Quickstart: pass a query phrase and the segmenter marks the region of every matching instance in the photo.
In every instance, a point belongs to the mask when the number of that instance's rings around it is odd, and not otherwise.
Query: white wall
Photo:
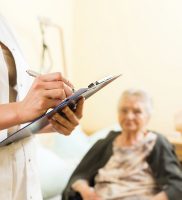
[[[115,74],[122,73],[123,77],[113,83],[91,99],[86,103],[83,121],[83,127],[89,132],[93,131],[113,123],[116,121],[116,104],[119,96],[124,89],[132,87],[144,88],[150,93],[154,100],[155,111],[150,124],[151,128],[162,132],[166,134],[173,132],[173,117],[175,112],[182,108],[182,80],[181,82],[182,73],[182,1],[178,0],[83,0],[77,0],[75,15],[73,59],[74,66],[73,71],[75,83],[78,83],[78,86],[82,86],[90,82],[107,74]]]

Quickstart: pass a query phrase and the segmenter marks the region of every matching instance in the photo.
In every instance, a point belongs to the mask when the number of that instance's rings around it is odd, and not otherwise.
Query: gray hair
[[[122,94],[120,98],[120,100],[126,97],[133,96],[138,97],[143,103],[144,101],[144,103],[146,107],[146,111],[149,115],[150,117],[153,111],[153,106],[152,99],[148,93],[144,90],[140,89],[128,89],[126,90],[122,93]]]

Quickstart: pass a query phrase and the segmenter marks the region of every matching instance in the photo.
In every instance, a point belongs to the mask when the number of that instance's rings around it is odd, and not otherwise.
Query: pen
[[[41,74],[36,72],[32,70],[26,70],[27,74],[33,77],[37,77],[41,75]]]
[[[36,78],[37,77],[41,75],[41,74],[36,72],[32,70],[26,70],[27,74],[31,76]],[[73,87],[72,90],[73,94],[75,91],[75,89]]]

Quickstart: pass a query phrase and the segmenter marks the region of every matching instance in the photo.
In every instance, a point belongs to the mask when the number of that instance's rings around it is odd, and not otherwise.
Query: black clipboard
[[[66,106],[69,106],[72,110],[76,109],[76,105],[78,101],[81,97],[85,97],[83,98],[87,99],[101,89],[110,83],[114,80],[118,78],[121,75],[116,75],[118,76],[111,76],[105,77],[105,78],[92,83],[86,88],[82,88],[78,90],[72,95],[64,100],[56,107],[50,111],[37,118],[33,121],[24,127],[13,133],[7,137],[7,138],[0,142],[0,147],[10,144],[24,138],[36,133],[44,127],[49,124],[49,122],[48,118],[49,118],[56,113],[58,113],[62,115],[64,115],[65,114],[60,111]]]

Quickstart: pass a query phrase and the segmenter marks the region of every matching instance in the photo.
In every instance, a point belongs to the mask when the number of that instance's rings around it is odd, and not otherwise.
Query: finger
[[[76,127],[69,121],[60,115],[56,113],[52,118],[56,121],[61,125],[65,127],[67,129],[71,131]]]
[[[71,89],[68,85],[64,84],[63,85],[66,96],[67,97],[71,96],[73,93],[72,87]]]
[[[52,81],[48,82],[43,82],[38,85],[42,85],[43,88],[47,90],[58,89],[64,89],[65,91],[66,97],[70,96],[71,94],[72,96],[73,91],[72,93],[72,88],[67,85],[62,81]]]
[[[44,90],[43,93],[44,91],[44,96],[51,99],[58,99],[63,100],[67,97],[66,96],[64,89],[53,89],[51,90]]]
[[[64,82],[62,81],[54,81],[44,82],[42,81],[43,88],[47,90],[56,89],[63,89],[64,87]]]
[[[68,135],[72,132],[71,131],[67,129],[63,126],[61,126],[58,122],[53,120],[54,119],[51,119],[49,120],[55,130],[61,134]]]
[[[82,97],[78,102],[76,108],[75,115],[80,119],[82,116],[83,110],[84,98]]]
[[[56,99],[49,99],[45,98],[47,99],[43,99],[38,102],[37,103],[39,107],[40,111],[41,109],[43,114],[45,112],[50,108],[53,108],[60,104],[60,100]]]
[[[64,112],[68,120],[75,126],[77,126],[79,123],[79,121],[77,117],[71,109],[67,106],[61,111]]]
[[[73,85],[70,81],[63,77],[61,73],[59,72],[55,72],[57,73],[51,73],[43,75],[40,75],[38,78],[43,81],[47,82],[54,81],[62,81],[67,85],[72,88],[73,88]]]
[[[44,127],[41,129],[40,129],[39,133],[48,133],[56,131],[53,129],[52,124],[49,123],[49,124]]]

